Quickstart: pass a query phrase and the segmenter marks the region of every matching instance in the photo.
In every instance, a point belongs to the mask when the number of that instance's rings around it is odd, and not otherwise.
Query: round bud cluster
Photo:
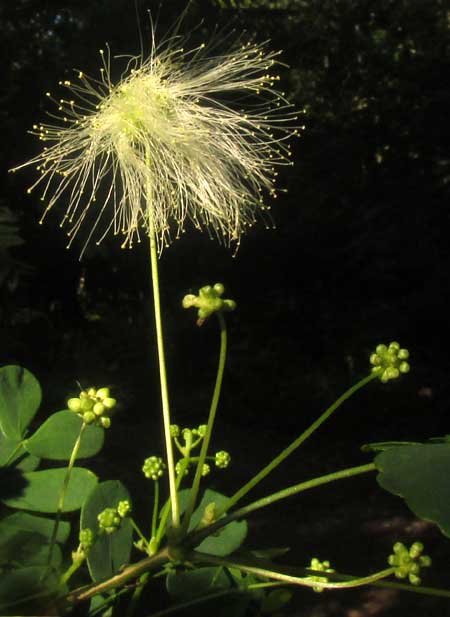
[[[104,387],[97,390],[93,388],[81,391],[78,398],[72,398],[68,400],[67,405],[69,410],[79,415],[85,424],[95,424],[104,428],[109,428],[111,421],[107,414],[110,411],[116,406],[116,399],[110,397],[109,388]]]
[[[123,500],[118,503],[117,507],[117,511],[120,517],[123,518],[127,517],[131,512],[131,505],[129,501],[127,500]]]
[[[202,477],[203,477],[207,476],[210,472],[210,467],[209,465],[205,463],[203,466],[202,471]]]
[[[422,554],[424,547],[421,542],[415,542],[409,549],[400,542],[396,542],[393,547],[393,552],[388,559],[388,563],[396,569],[394,573],[397,578],[403,579],[408,578],[410,583],[414,585],[419,585],[421,581],[419,574],[422,567],[429,567],[432,562],[430,557]]]
[[[180,459],[176,464],[175,467],[175,471],[178,476],[183,473],[184,476],[188,475],[189,471],[189,465],[185,466],[184,459]]]
[[[174,438],[179,437],[180,433],[180,428],[178,425],[174,424],[170,425],[170,434],[172,438]]]
[[[79,538],[79,542],[81,547],[86,554],[92,546],[94,542],[94,533],[90,528],[80,529]]]
[[[409,357],[409,350],[400,348],[399,342],[391,342],[388,346],[381,344],[376,347],[375,353],[371,354],[370,359],[372,366],[372,372],[379,374],[381,381],[386,382],[392,379],[398,378],[401,374],[408,373],[410,369],[410,365],[407,361]]]
[[[115,508],[109,507],[102,511],[97,517],[100,533],[112,534],[119,528],[123,520],[131,511],[131,504],[127,499],[119,502]]]
[[[192,429],[192,433],[195,437],[196,436],[203,438],[206,434],[207,429],[207,425],[203,424],[204,425],[199,425],[197,429]]]
[[[332,573],[336,571],[330,567],[330,562],[326,560],[322,562],[317,558],[311,558],[310,568],[316,571],[322,571],[328,573]],[[314,576],[309,576],[308,579],[319,582],[323,582],[324,583],[329,581],[328,577]],[[320,586],[313,586],[312,589],[318,593],[323,592],[324,588]]]
[[[142,470],[147,478],[157,481],[163,474],[166,466],[162,458],[154,456],[145,459]]]
[[[115,532],[120,526],[122,519],[118,513],[116,508],[109,507],[102,511],[97,517],[99,526],[99,531],[107,534],[111,534]]]
[[[221,450],[223,451],[218,451],[215,455],[215,463],[216,467],[223,469],[227,468],[229,465],[231,461],[231,457],[229,453],[225,451]]]
[[[232,300],[228,299],[221,299],[224,292],[224,287],[221,283],[217,283],[213,286],[208,285],[200,288],[198,295],[189,294],[184,297],[182,303],[183,308],[187,309],[193,307],[198,308],[198,318],[197,323],[199,326],[203,324],[205,320],[215,312],[233,311],[236,307],[236,303]]]

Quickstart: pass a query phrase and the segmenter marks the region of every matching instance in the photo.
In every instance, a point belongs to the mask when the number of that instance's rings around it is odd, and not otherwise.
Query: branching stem
[[[371,373],[351,387],[343,394],[329,407],[325,411],[318,419],[286,448],[243,486],[231,497],[227,501],[220,513],[227,511],[239,501],[289,456],[324,423],[341,404],[369,382],[378,377],[377,373]]]

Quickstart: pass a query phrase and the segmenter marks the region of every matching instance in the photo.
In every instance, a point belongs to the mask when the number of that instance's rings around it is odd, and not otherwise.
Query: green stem
[[[297,576],[282,572],[272,570],[268,568],[234,559],[230,560],[215,556],[201,553],[193,550],[188,557],[189,561],[196,563],[212,564],[229,568],[237,568],[241,571],[289,584],[293,584],[310,587],[319,587],[325,589],[341,589],[352,588],[371,584],[389,576],[395,572],[395,568],[391,567],[364,577],[353,577],[352,579],[344,581],[329,581],[311,580],[311,576],[327,577],[331,575],[336,576],[340,576],[338,574],[328,573],[307,568],[307,572],[306,576]]]
[[[169,514],[171,504],[169,499],[165,504],[162,510],[161,518],[156,535],[156,545],[158,548],[166,528],[167,519]],[[176,487],[177,493],[180,486],[184,476],[184,472],[189,463],[189,457],[181,459],[181,468],[176,481]]]
[[[221,528],[233,521],[244,517],[254,511],[268,506],[278,501],[318,486],[338,480],[348,478],[365,473],[376,470],[376,466],[372,463],[364,465],[348,468],[340,471],[317,477],[301,483],[288,487],[263,498],[257,500],[245,506],[218,520],[214,523],[188,536],[188,546],[196,546],[206,537],[214,533]]]
[[[183,520],[183,532],[187,531],[192,514],[195,507],[199,490],[202,473],[209,446],[216,414],[220,396],[223,379],[227,350],[227,332],[226,323],[223,314],[219,311],[217,314],[220,327],[220,345],[219,360],[215,384],[207,424],[206,432],[203,440],[199,458],[187,508]]]
[[[82,559],[78,559],[78,560],[72,562],[72,563],[69,567],[64,574],[61,575],[60,580],[60,584],[63,585],[67,583],[72,576],[81,566],[84,562],[86,560]]]
[[[59,497],[55,521],[50,542],[49,552],[47,564],[50,566],[58,530],[63,509],[68,486],[70,479],[71,473],[77,457],[81,443],[82,436],[87,426],[87,424],[83,422],[79,434],[72,450],[61,490]]]
[[[158,513],[159,509],[159,483],[157,479],[154,483],[154,499],[152,516],[151,533],[152,538],[156,536],[157,520]]]
[[[96,595],[107,592],[118,587],[122,587],[127,583],[138,578],[144,573],[157,570],[170,560],[168,549],[164,548],[157,553],[125,568],[117,574],[105,581],[82,587],[71,591],[66,597],[67,601],[73,604],[88,600]]]
[[[276,457],[231,497],[227,501],[221,512],[227,511],[241,499],[289,456],[324,423],[341,404],[369,382],[378,377],[377,373],[371,373],[351,387],[343,394],[307,429]]]
[[[132,517],[129,516],[130,523],[134,531],[135,531],[141,541],[142,540],[147,546],[147,541],[144,535]]]
[[[180,518],[178,502],[178,497],[176,489],[176,479],[172,441],[170,431],[170,410],[165,360],[164,345],[161,314],[157,248],[156,237],[152,212],[151,205],[148,206],[148,214],[152,281],[153,291],[155,322],[158,353],[162,408],[167,461],[172,517],[172,526],[177,529],[180,524]]]

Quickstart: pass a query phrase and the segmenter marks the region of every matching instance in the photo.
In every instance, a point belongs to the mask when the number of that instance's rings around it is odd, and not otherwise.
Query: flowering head
[[[85,246],[93,236],[99,243],[109,231],[122,236],[122,247],[130,247],[143,233],[154,231],[161,251],[173,235],[182,232],[188,219],[198,228],[206,228],[224,242],[239,241],[242,233],[265,209],[264,194],[275,196],[276,166],[291,164],[287,138],[299,132],[297,117],[282,93],[276,90],[277,53],[269,52],[265,46],[252,43],[237,46],[224,55],[208,54],[205,44],[189,52],[183,51],[178,37],[171,37],[161,47],[153,44],[149,57],[129,60],[127,70],[117,84],[111,81],[109,51],[100,50],[102,65],[99,78],[91,78],[78,70],[73,80],[60,81],[60,86],[68,92],[67,96],[46,95],[57,105],[59,124],[34,124],[32,132],[45,144],[42,153],[16,169],[33,164],[41,176],[28,190],[41,189],[40,199],[46,203],[44,215],[60,201],[67,207],[61,225],[68,225],[69,246],[78,232],[89,210],[93,210],[94,225],[89,232]],[[230,105],[231,93],[239,102],[239,108]]]
[[[182,305],[186,309],[194,307],[198,309],[197,313],[198,317],[197,324],[202,325],[206,319],[216,312],[226,312],[233,311],[236,307],[236,301],[229,299],[223,299],[224,287],[221,283],[217,283],[213,286],[208,285],[200,288],[198,295],[190,294],[183,297]]]
[[[408,578],[411,584],[415,585],[419,585],[421,581],[419,575],[421,568],[431,566],[431,559],[428,555],[423,555],[424,545],[420,542],[414,542],[409,549],[405,545],[400,542],[396,542],[393,547],[393,553],[388,557],[388,564],[394,567],[394,573],[396,577],[401,579]]]
[[[377,346],[375,352],[370,357],[370,362],[372,365],[372,372],[378,374],[381,381],[386,382],[392,379],[396,379],[402,374],[409,372],[411,366],[407,361],[409,358],[409,350],[400,348],[399,342],[392,342],[388,346],[381,344]]]
[[[330,561],[325,561],[321,562],[317,557],[312,557],[310,564],[310,569],[327,573],[333,573],[336,571],[330,567]],[[328,577],[322,576],[313,575],[306,577],[310,580],[315,581],[319,583],[328,583]],[[315,592],[320,593],[324,591],[324,587],[320,585],[312,586],[312,588]]]
[[[122,523],[123,519],[127,517],[131,512],[131,504],[127,499],[119,502],[115,508],[111,507],[106,508],[101,512],[99,513],[97,517],[99,533],[102,534],[104,533],[110,535],[119,529]]]
[[[153,456],[147,458],[144,462],[142,469],[145,477],[156,481],[163,476],[166,466],[162,458]]]
[[[104,387],[97,390],[93,388],[81,391],[79,397],[72,398],[67,401],[67,405],[69,410],[79,415],[82,420],[85,424],[95,424],[106,429],[110,427],[111,421],[108,414],[117,404],[116,399],[110,397],[110,393],[109,388]]]

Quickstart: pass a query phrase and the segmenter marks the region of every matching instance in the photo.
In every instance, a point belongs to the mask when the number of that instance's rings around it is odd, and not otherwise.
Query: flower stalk
[[[227,349],[227,334],[226,321],[221,310],[217,312],[220,329],[220,345],[219,360],[215,384],[207,424],[206,432],[204,436],[201,449],[191,490],[188,505],[183,520],[183,531],[187,531],[191,517],[195,507],[198,495],[203,468],[207,455],[218,405],[220,396],[226,359]]]
[[[170,411],[165,358],[163,332],[160,299],[157,244],[156,240],[154,222],[152,209],[149,203],[148,210],[148,221],[150,244],[151,272],[154,306],[154,313],[158,354],[161,395],[162,410],[168,474],[172,516],[172,525],[176,530],[180,525],[180,520],[173,449],[170,428]]]
[[[342,404],[356,392],[368,383],[378,377],[377,373],[371,373],[356,383],[345,392],[329,407],[325,411],[318,419],[286,448],[267,465],[236,492],[233,496],[229,498],[224,507],[222,508],[221,513],[225,512],[235,505],[251,490],[258,484],[288,457],[322,425]]]
[[[62,513],[64,507],[65,499],[71,475],[81,444],[82,437],[87,425],[84,421],[81,426],[80,431],[73,447],[60,493],[54,525],[50,541],[48,558],[47,563],[48,567],[50,567],[57,536],[57,534]]]

